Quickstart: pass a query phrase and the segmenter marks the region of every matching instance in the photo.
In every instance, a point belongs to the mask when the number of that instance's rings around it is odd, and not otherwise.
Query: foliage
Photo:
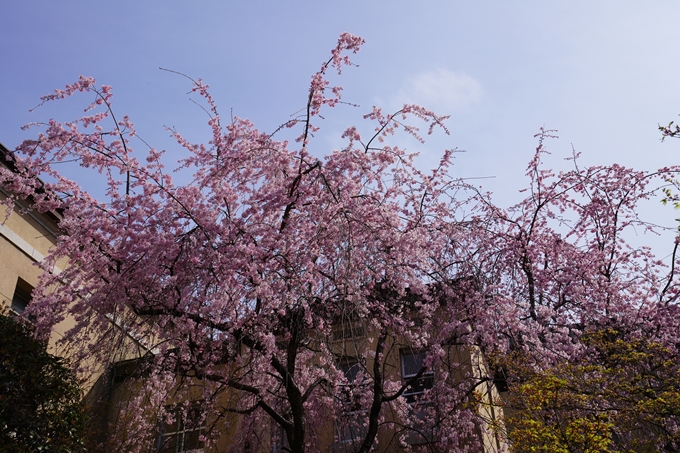
[[[555,451],[593,453],[677,451],[680,440],[677,424],[680,417],[680,365],[677,360],[677,354],[659,343],[646,338],[632,338],[617,330],[605,329],[585,334],[582,340],[589,349],[587,359],[580,363],[563,363],[549,369],[535,371],[523,364],[518,355],[505,362],[506,368],[516,381],[503,403],[510,415],[505,420],[513,452]]]
[[[487,228],[494,236],[485,243],[493,244],[481,272],[492,290],[487,299],[487,313],[498,314],[494,324],[496,336],[487,343],[488,357],[505,356],[495,366],[506,369],[510,394],[498,402],[507,409],[509,441],[517,451],[552,451],[560,448],[571,451],[627,451],[630,444],[646,442],[658,449],[675,440],[677,416],[668,410],[673,405],[659,407],[664,398],[675,398],[666,393],[677,382],[678,298],[675,276],[677,241],[670,256],[670,270],[645,247],[634,247],[626,243],[627,231],[654,231],[638,215],[637,205],[659,191],[648,184],[657,177],[661,184],[677,175],[677,169],[663,169],[654,173],[639,172],[616,165],[580,168],[575,153],[573,170],[554,173],[538,165],[548,133],[543,132],[536,157],[526,173],[532,180],[526,200],[507,211],[490,205],[491,216],[499,225]],[[627,433],[639,433],[635,439],[626,439]],[[523,320],[509,327],[516,316]]]
[[[666,126],[659,126],[662,136],[661,140],[663,141],[667,138],[680,138],[680,125],[676,124],[672,121]],[[680,209],[680,199],[677,194],[673,192],[670,188],[663,188],[664,197],[661,202],[665,205],[671,203],[675,209]],[[676,179],[669,179],[668,182],[673,186],[677,187],[679,183]]]
[[[61,453],[85,451],[83,410],[80,403],[81,396],[80,389],[63,359],[50,355],[45,348],[45,344],[33,338],[29,327],[17,319],[4,315],[0,315],[0,423],[0,450],[7,452],[50,452]]]
[[[86,117],[70,122],[48,121],[36,139],[26,141],[14,152],[16,172],[0,171],[3,185],[17,198],[32,197],[36,210],[64,209],[63,234],[47,261],[30,309],[43,336],[68,313],[77,321],[64,340],[80,347],[79,365],[109,363],[119,357],[140,356],[138,380],[127,387],[139,392],[126,401],[117,433],[110,436],[122,451],[150,450],[156,441],[150,425],[174,422],[167,408],[174,402],[201,400],[205,445],[217,443],[220,433],[237,426],[234,448],[270,449],[275,441],[294,452],[328,450],[329,437],[341,441],[342,433],[328,434],[328,413],[339,426],[352,425],[357,435],[342,444],[349,451],[385,451],[427,441],[430,451],[479,451],[483,436],[492,436],[482,419],[498,424],[491,411],[480,410],[483,401],[493,402],[493,374],[482,357],[519,352],[537,379],[524,384],[531,408],[541,407],[542,398],[560,394],[569,374],[560,364],[577,364],[588,358],[592,348],[582,340],[584,333],[623,326],[628,335],[673,352],[678,339],[677,286],[673,264],[670,270],[645,247],[632,247],[624,240],[629,231],[653,232],[654,228],[637,217],[638,205],[658,193],[658,185],[678,174],[675,167],[648,174],[616,165],[581,168],[575,153],[569,170],[554,173],[540,163],[551,131],[541,131],[538,147],[526,170],[529,183],[524,201],[506,210],[494,205],[489,198],[450,174],[452,151],[444,151],[439,167],[425,173],[414,165],[415,156],[390,143],[399,131],[423,141],[412,121],[424,121],[430,133],[446,119],[419,106],[407,105],[391,115],[374,106],[366,115],[368,134],[353,126],[343,131],[344,147],[321,156],[314,134],[318,133],[320,113],[341,104],[341,87],[330,88],[329,72],[351,64],[348,54],[357,52],[363,40],[346,32],[312,80],[303,113],[272,133],[261,132],[250,121],[236,117],[224,122],[203,81],[193,81],[193,90],[207,103],[211,140],[206,144],[192,144],[173,129],[169,132],[188,153],[178,169],[193,172],[193,180],[179,185],[164,168],[163,152],[151,149],[139,160],[131,149],[136,132],[128,117],[114,118],[111,88],[86,77],[42,99],[47,102],[83,92],[94,96]],[[75,161],[104,175],[108,200],[98,200],[57,171],[60,163]],[[572,439],[606,425],[609,421],[578,415],[566,425]],[[401,379],[399,359],[419,357],[407,379]],[[58,276],[51,273],[54,262],[68,256],[72,264]],[[537,418],[537,436],[554,436],[552,425]],[[597,441],[602,447],[612,440],[603,434]],[[46,190],[36,190],[42,174]],[[634,373],[634,363],[627,363],[626,373]],[[607,364],[584,362],[610,370]],[[502,449],[503,438],[491,441]]]
[[[666,126],[659,126],[659,130],[661,131],[662,135],[662,141],[667,137],[676,138],[680,137],[680,125],[676,124],[672,121]]]

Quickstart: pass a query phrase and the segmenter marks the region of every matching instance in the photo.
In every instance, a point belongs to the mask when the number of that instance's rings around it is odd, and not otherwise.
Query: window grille
[[[402,351],[401,356],[402,377],[405,383],[418,374],[422,367],[425,359],[425,352],[420,352]],[[424,372],[422,376],[408,387],[403,394],[409,403],[417,402],[425,391],[432,388],[434,383],[434,375],[433,370],[429,369]]]
[[[201,406],[197,403],[193,403],[185,413],[182,406],[178,405],[171,410],[174,412],[174,423],[161,423],[161,432],[159,438],[158,453],[202,453],[204,450],[204,442],[200,439],[204,432],[205,424],[205,420],[201,413]]]

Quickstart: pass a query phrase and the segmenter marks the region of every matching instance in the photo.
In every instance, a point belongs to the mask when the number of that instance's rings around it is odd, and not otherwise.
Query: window
[[[274,422],[272,422],[273,431],[272,436],[272,453],[283,453],[291,450],[289,445],[287,436],[284,430],[281,426]]]
[[[497,368],[494,373],[493,378],[493,382],[496,387],[498,392],[508,392],[509,388],[507,377],[507,367],[502,366]]]
[[[343,445],[350,445],[353,447],[358,447],[363,441],[367,431],[366,420],[366,411],[353,411],[347,413],[341,418],[337,420],[336,424],[338,444]]]
[[[413,423],[410,428],[406,437],[406,441],[410,444],[420,444],[434,441],[434,428],[436,424],[432,413],[433,407],[431,403],[422,397],[425,391],[431,389],[434,383],[434,374],[431,369],[427,369],[421,376],[407,388],[403,394],[410,406],[410,415]],[[406,382],[415,377],[422,368],[426,355],[424,351],[418,352],[414,352],[410,350],[402,350],[401,357],[402,379]]]
[[[339,369],[342,371],[349,384],[354,383],[361,368],[361,367],[356,357],[349,357],[345,356],[340,358],[338,362]]]
[[[425,357],[425,352],[402,351],[401,356],[402,377],[405,382],[417,375],[422,368]],[[433,370],[427,369],[420,378],[410,385],[403,394],[409,403],[413,403],[420,399],[421,395],[427,390],[433,388],[434,378]]]
[[[201,405],[198,403],[193,403],[185,413],[183,405],[178,405],[171,410],[174,414],[174,423],[161,423],[161,430],[158,442],[158,453],[182,453],[186,452],[203,453],[204,442],[199,438],[203,433],[205,425],[205,421],[201,413]]]
[[[11,304],[11,310],[18,314],[22,314],[27,307],[31,299],[31,295],[33,288],[32,286],[22,279],[18,278],[14,293]]]
[[[345,408],[344,414],[336,420],[337,441],[340,446],[357,446],[362,442],[366,432],[365,420],[366,418],[366,411],[360,409],[356,401],[352,401],[351,388],[357,384],[357,379],[362,367],[356,357],[341,357],[338,361],[338,368],[343,372],[348,384],[340,387],[340,393],[339,397],[342,401]]]
[[[344,356],[337,359],[337,367],[343,374],[347,382],[347,383],[339,386],[339,393],[338,397],[342,402],[346,412],[350,412],[358,410],[357,402],[352,399],[352,391],[356,386],[358,384],[357,379],[362,367],[356,357]]]

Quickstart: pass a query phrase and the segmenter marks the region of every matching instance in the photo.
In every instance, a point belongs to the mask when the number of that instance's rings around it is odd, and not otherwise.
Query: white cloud
[[[406,103],[423,105],[423,107],[440,109],[445,113],[465,107],[478,101],[482,95],[482,89],[480,83],[468,75],[444,69],[437,70],[421,73],[409,79],[392,98],[390,103],[396,107]]]

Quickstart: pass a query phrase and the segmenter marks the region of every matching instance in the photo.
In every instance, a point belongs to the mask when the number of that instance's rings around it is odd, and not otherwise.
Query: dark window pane
[[[420,352],[416,353],[402,353],[402,367],[403,377],[406,378],[414,375],[418,373],[422,367],[425,357],[425,352]]]
[[[343,444],[352,443],[352,444],[360,442],[365,437],[367,428],[364,424],[367,414],[363,411],[357,411],[348,413],[336,421],[337,429],[338,443]]]
[[[360,370],[359,364],[355,358],[343,358],[340,363],[340,369],[349,383],[353,383],[355,381],[358,374]]]
[[[179,417],[175,417],[175,419],[173,423],[169,424],[165,424],[165,427],[164,432],[167,433],[173,433],[178,431],[180,426],[179,421]]]
[[[200,439],[204,426],[201,417],[201,409],[200,402],[193,402],[184,415],[184,408],[180,405],[166,408],[173,413],[175,419],[173,423],[165,423],[160,426],[159,453],[181,453],[202,450],[205,444]]]
[[[159,451],[162,453],[175,453],[177,448],[177,435],[163,435],[163,442],[161,447]]]
[[[11,309],[15,312],[20,314],[24,312],[31,299],[31,293],[33,288],[26,282],[20,278],[19,278],[17,282],[13,296],[11,305]]]
[[[203,447],[203,443],[199,441],[200,433],[200,429],[189,431],[185,433],[183,451],[188,451],[198,449]]]

